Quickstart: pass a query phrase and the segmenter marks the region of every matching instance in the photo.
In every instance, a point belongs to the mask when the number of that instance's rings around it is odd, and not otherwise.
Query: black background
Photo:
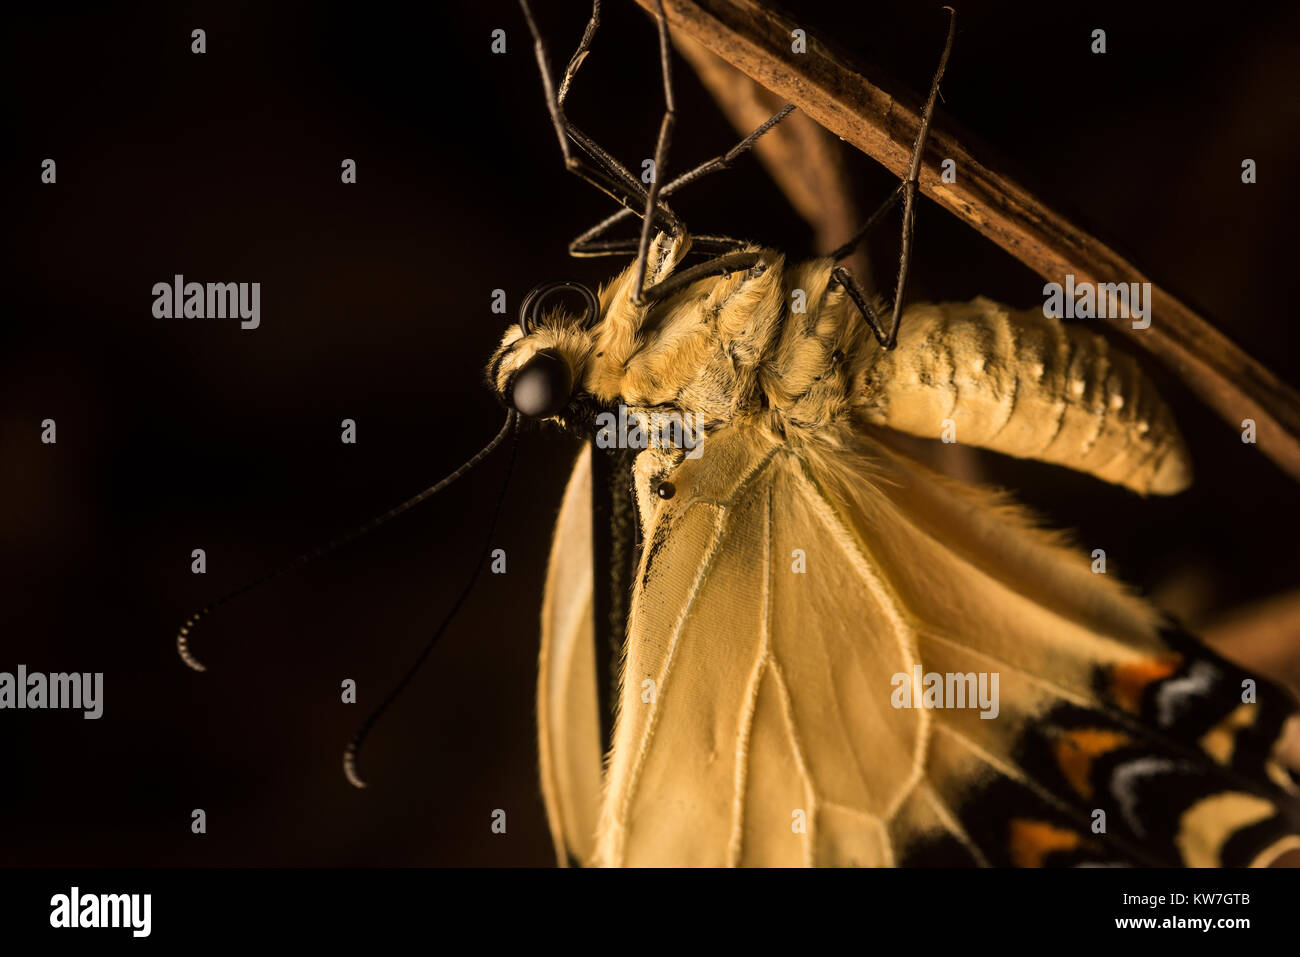
[[[537,282],[567,276],[598,282],[623,263],[566,258],[566,240],[611,211],[609,200],[562,172],[518,6],[502,2],[416,5],[297,3],[26,5],[12,12],[4,40],[8,278],[0,357],[0,670],[104,671],[105,717],[95,722],[67,712],[0,712],[0,863],[11,865],[549,864],[552,860],[536,775],[533,709],[537,619],[549,532],[575,444],[557,433],[528,432],[496,543],[508,551],[508,575],[485,575],[452,631],[372,738],[364,759],[372,787],[354,792],[340,772],[341,746],[418,651],[472,570],[499,480],[502,459],[362,543],[222,609],[195,637],[206,675],[184,669],[171,644],[178,623],[213,597],[388,507],[450,471],[497,431],[503,413],[482,383],[482,367],[506,321],[488,310],[491,289],[505,288],[511,307]],[[1296,8],[963,2],[942,108],[1041,186],[1050,202],[1112,244],[1290,382],[1297,382],[1294,240],[1300,125],[1293,52],[1300,25]],[[1113,569],[1197,624],[1300,581],[1294,484],[1159,368],[1150,369],[1186,430],[1199,476],[1192,492],[1150,502],[1062,469],[983,456],[986,473],[1110,556]],[[650,154],[661,107],[651,22],[629,2],[613,2],[569,103],[573,119],[635,169]],[[922,91],[944,38],[939,4],[786,3],[802,23]],[[1042,280],[927,201],[920,207],[912,298],[966,298],[983,293],[1023,307],[1041,301]],[[745,235],[804,255],[810,234],[752,160],[674,202],[693,229]],[[177,273],[196,281],[261,281],[262,324],[153,319],[151,286]],[[679,128],[669,172],[723,151],[737,138],[679,58]],[[587,17],[584,3],[539,5],[555,64],[565,63]],[[853,164],[864,203],[885,195],[892,179],[862,156]],[[342,679],[357,679],[361,704],[340,704]],[[58,445],[40,444],[41,419],[58,421]],[[340,184],[342,158],[358,161],[358,185]],[[58,185],[39,183],[43,158],[57,159]],[[340,443],[340,420],[358,421],[358,445]],[[1258,161],[1259,184],[1240,183],[1242,158]],[[1109,52],[1089,53],[1092,28],[1107,29]],[[508,54],[490,55],[490,32],[506,29]],[[207,810],[208,834],[190,833],[191,809]],[[190,574],[194,547],[207,549],[208,574]],[[190,54],[193,28],[207,30],[207,54]],[[508,811],[507,834],[489,832],[494,808]]]

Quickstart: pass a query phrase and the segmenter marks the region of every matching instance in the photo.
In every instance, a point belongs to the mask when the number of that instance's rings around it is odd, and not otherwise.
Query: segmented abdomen
[[[980,296],[968,303],[921,304],[905,311],[897,348],[889,352],[874,348],[858,372],[853,395],[855,404],[870,422],[915,435],[945,439],[1070,467],[1144,494],[1172,494],[1185,488],[1192,478],[1187,451],[1169,409],[1129,355],[1111,351],[1105,339],[1084,329],[1045,317],[1040,310],[1013,311]]]

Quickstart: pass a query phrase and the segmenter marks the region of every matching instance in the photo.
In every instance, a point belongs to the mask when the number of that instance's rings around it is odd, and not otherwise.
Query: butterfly
[[[486,368],[489,384],[514,415],[556,424],[589,440],[574,466],[557,518],[543,602],[538,707],[542,785],[558,861],[594,865],[977,865],[1265,865],[1300,847],[1300,790],[1280,747],[1300,723],[1288,692],[1223,660],[1003,495],[937,474],[901,451],[895,433],[940,437],[1075,469],[1145,494],[1175,494],[1190,481],[1190,463],[1172,415],[1133,361],[1083,329],[985,300],[903,307],[916,176],[948,46],[930,92],[909,178],[880,211],[902,202],[905,232],[891,327],[833,257],[792,264],[777,250],[724,237],[692,237],[663,199],[710,165],[648,190],[564,116],[564,98],[599,25],[599,2],[558,88],[528,3],[522,0],[566,166],[627,208],[574,241],[574,253],[636,253],[635,262],[598,291],[574,282],[544,284],[528,296]],[[667,106],[654,160],[661,174],[673,123],[666,19],[657,10]],[[600,238],[629,212],[642,215],[640,239],[623,242]],[[715,256],[696,267],[682,264],[692,251]],[[741,142],[745,149],[786,111]]]
[[[1289,692],[1224,660],[1002,494],[941,475],[909,457],[898,436],[939,437],[1081,471],[1141,494],[1175,494],[1191,481],[1189,457],[1171,413],[1132,359],[1080,327],[987,300],[904,306],[923,149],[953,37],[954,19],[922,115],[908,176],[848,243],[827,257],[791,264],[779,250],[725,236],[691,234],[666,197],[733,162],[794,109],[786,105],[727,153],[663,182],[675,116],[668,31],[661,3],[656,16],[666,109],[645,185],[564,115],[565,98],[599,28],[600,0],[558,85],[528,0],[521,0],[565,167],[624,207],[570,243],[574,255],[633,255],[633,262],[598,291],[574,281],[545,282],[526,296],[486,367],[486,382],[509,411],[497,437],[445,479],[346,535],[311,551],[194,613],[176,634],[182,660],[203,671],[190,646],[194,628],[220,605],[332,551],[433,496],[483,461],[525,420],[553,424],[588,441],[573,467],[557,518],[543,598],[537,710],[542,788],[558,862],[588,865],[1269,865],[1300,849],[1300,713]],[[889,210],[902,206],[901,260],[892,305],[863,292],[841,261]],[[485,564],[505,485],[483,551],[466,588],[404,678],[346,747],[343,770],[356,787],[361,743],[446,630]],[[610,227],[640,215],[639,237],[608,239]]]

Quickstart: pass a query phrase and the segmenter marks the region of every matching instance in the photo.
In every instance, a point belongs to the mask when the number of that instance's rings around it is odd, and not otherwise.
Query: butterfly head
[[[763,414],[759,370],[772,357],[774,320],[783,312],[782,257],[756,247],[745,254],[763,253],[762,262],[719,275],[705,273],[662,296],[635,296],[638,278],[632,265],[597,291],[574,281],[549,282],[527,293],[519,308],[518,321],[506,330],[486,369],[488,384],[504,405],[528,418],[552,421],[571,433],[598,440],[611,415],[620,423],[641,416],[695,423],[707,431],[741,414]],[[651,244],[644,289],[665,283],[689,248],[686,237],[660,234]]]
[[[521,304],[517,323],[507,330],[487,369],[488,384],[504,403],[526,417],[536,419],[573,418],[581,403],[583,372],[593,348],[593,330],[602,312],[596,292],[576,281],[558,281],[540,285],[527,294]]]

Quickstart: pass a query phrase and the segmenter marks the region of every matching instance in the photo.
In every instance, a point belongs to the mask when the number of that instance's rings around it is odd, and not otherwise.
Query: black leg
[[[920,169],[941,80],[950,54],[955,32],[955,11],[950,7],[945,7],[950,16],[947,37],[925,104],[906,179],[876,211],[850,241],[830,254],[837,261],[850,254],[856,246],[888,209],[892,208],[901,198],[903,202],[902,232],[899,269],[895,290],[890,331],[886,337],[882,326],[848,271],[842,267],[836,267],[832,275],[846,290],[862,313],[878,342],[884,349],[891,350],[896,345],[910,268],[915,228],[915,198],[918,190]]]
[[[578,258],[593,258],[602,256],[636,254],[640,247],[640,238],[627,237],[619,239],[607,240],[586,243],[576,252],[571,249],[571,254]],[[691,239],[690,252],[716,255],[735,251],[749,245],[747,241],[731,237],[708,235],[693,235]]]
[[[562,78],[558,95],[552,82],[549,55],[527,0],[519,0],[534,42],[534,47],[548,108],[567,169],[633,212],[642,212],[648,193],[637,179],[611,155],[569,121],[563,110],[563,102],[569,91],[573,78],[585,57],[599,24],[600,0],[593,0],[593,9],[582,39]],[[657,199],[651,206],[655,222],[668,231],[675,233],[681,228],[679,221],[668,205]],[[570,148],[570,139],[596,164],[590,166]]]
[[[659,195],[663,198],[709,174],[730,168],[737,158],[751,149],[759,138],[776,125],[796,108],[788,104],[754,130],[726,153],[708,160],[664,185]],[[576,257],[590,257],[621,254],[636,251],[640,246],[626,244],[623,240],[598,241],[611,227],[631,217],[634,211],[625,207],[574,239],[569,245],[570,254]],[[693,237],[693,251],[705,251],[700,244],[706,237]],[[734,246],[744,246],[743,242],[722,237],[707,237],[730,242]]]
[[[903,197],[904,191],[904,185],[900,184],[890,195],[872,214],[866,222],[850,240],[830,253],[828,257],[838,262],[851,255],[860,243],[871,231],[889,210],[896,206]]]
[[[879,318],[849,270],[842,266],[836,266],[832,272],[832,283],[837,283],[843,287],[858,308],[878,342],[887,349],[893,346],[885,344],[890,341],[884,330]],[[902,183],[890,195],[872,214],[866,222],[848,242],[830,253],[830,258],[837,262],[849,256],[858,245],[893,207],[903,198],[904,187]]]
[[[651,303],[666,299],[679,290],[703,278],[716,275],[725,275],[755,266],[761,260],[761,252],[731,252],[676,273],[663,281],[644,291],[644,302]]]
[[[648,289],[643,288],[651,233],[657,228],[676,236],[684,227],[663,198],[706,175],[728,168],[739,156],[751,149],[757,140],[795,109],[789,103],[727,152],[700,165],[660,187],[676,118],[671,79],[671,56],[667,23],[661,0],[656,11],[665,111],[656,145],[653,180],[648,191],[616,159],[570,122],[562,110],[575,75],[589,51],[600,21],[600,0],[593,0],[593,10],[578,47],[565,70],[557,93],[552,81],[548,53],[527,0],[520,1],[533,41],[548,107],[565,162],[566,168],[625,207],[570,242],[569,250],[573,256],[597,256],[636,253],[634,299],[639,303],[660,300],[706,275],[720,275],[751,266],[759,260],[757,253],[739,253],[748,243],[728,236],[692,236],[691,251],[722,255]],[[642,217],[642,230],[638,240],[607,240],[599,238],[612,226],[638,212]],[[570,139],[595,163],[594,168],[572,153]]]
[[[886,349],[893,349],[877,315],[858,286],[851,273],[844,266],[836,266],[832,272],[832,281],[842,286],[858,308],[878,342]]]
[[[649,191],[647,197],[634,273],[633,302],[638,305],[644,304],[643,291],[649,244],[654,223],[653,213],[656,207],[672,133],[675,123],[675,105],[671,80],[671,54],[668,37],[666,17],[661,0],[657,0],[655,13],[659,39],[661,72],[665,105],[665,109],[657,142]]]
[[[725,153],[702,164],[675,179],[665,186],[663,195],[668,195],[674,191],[685,186],[706,175],[729,168],[740,156],[752,149],[758,139],[779,123],[795,109],[794,104],[787,104]]]

